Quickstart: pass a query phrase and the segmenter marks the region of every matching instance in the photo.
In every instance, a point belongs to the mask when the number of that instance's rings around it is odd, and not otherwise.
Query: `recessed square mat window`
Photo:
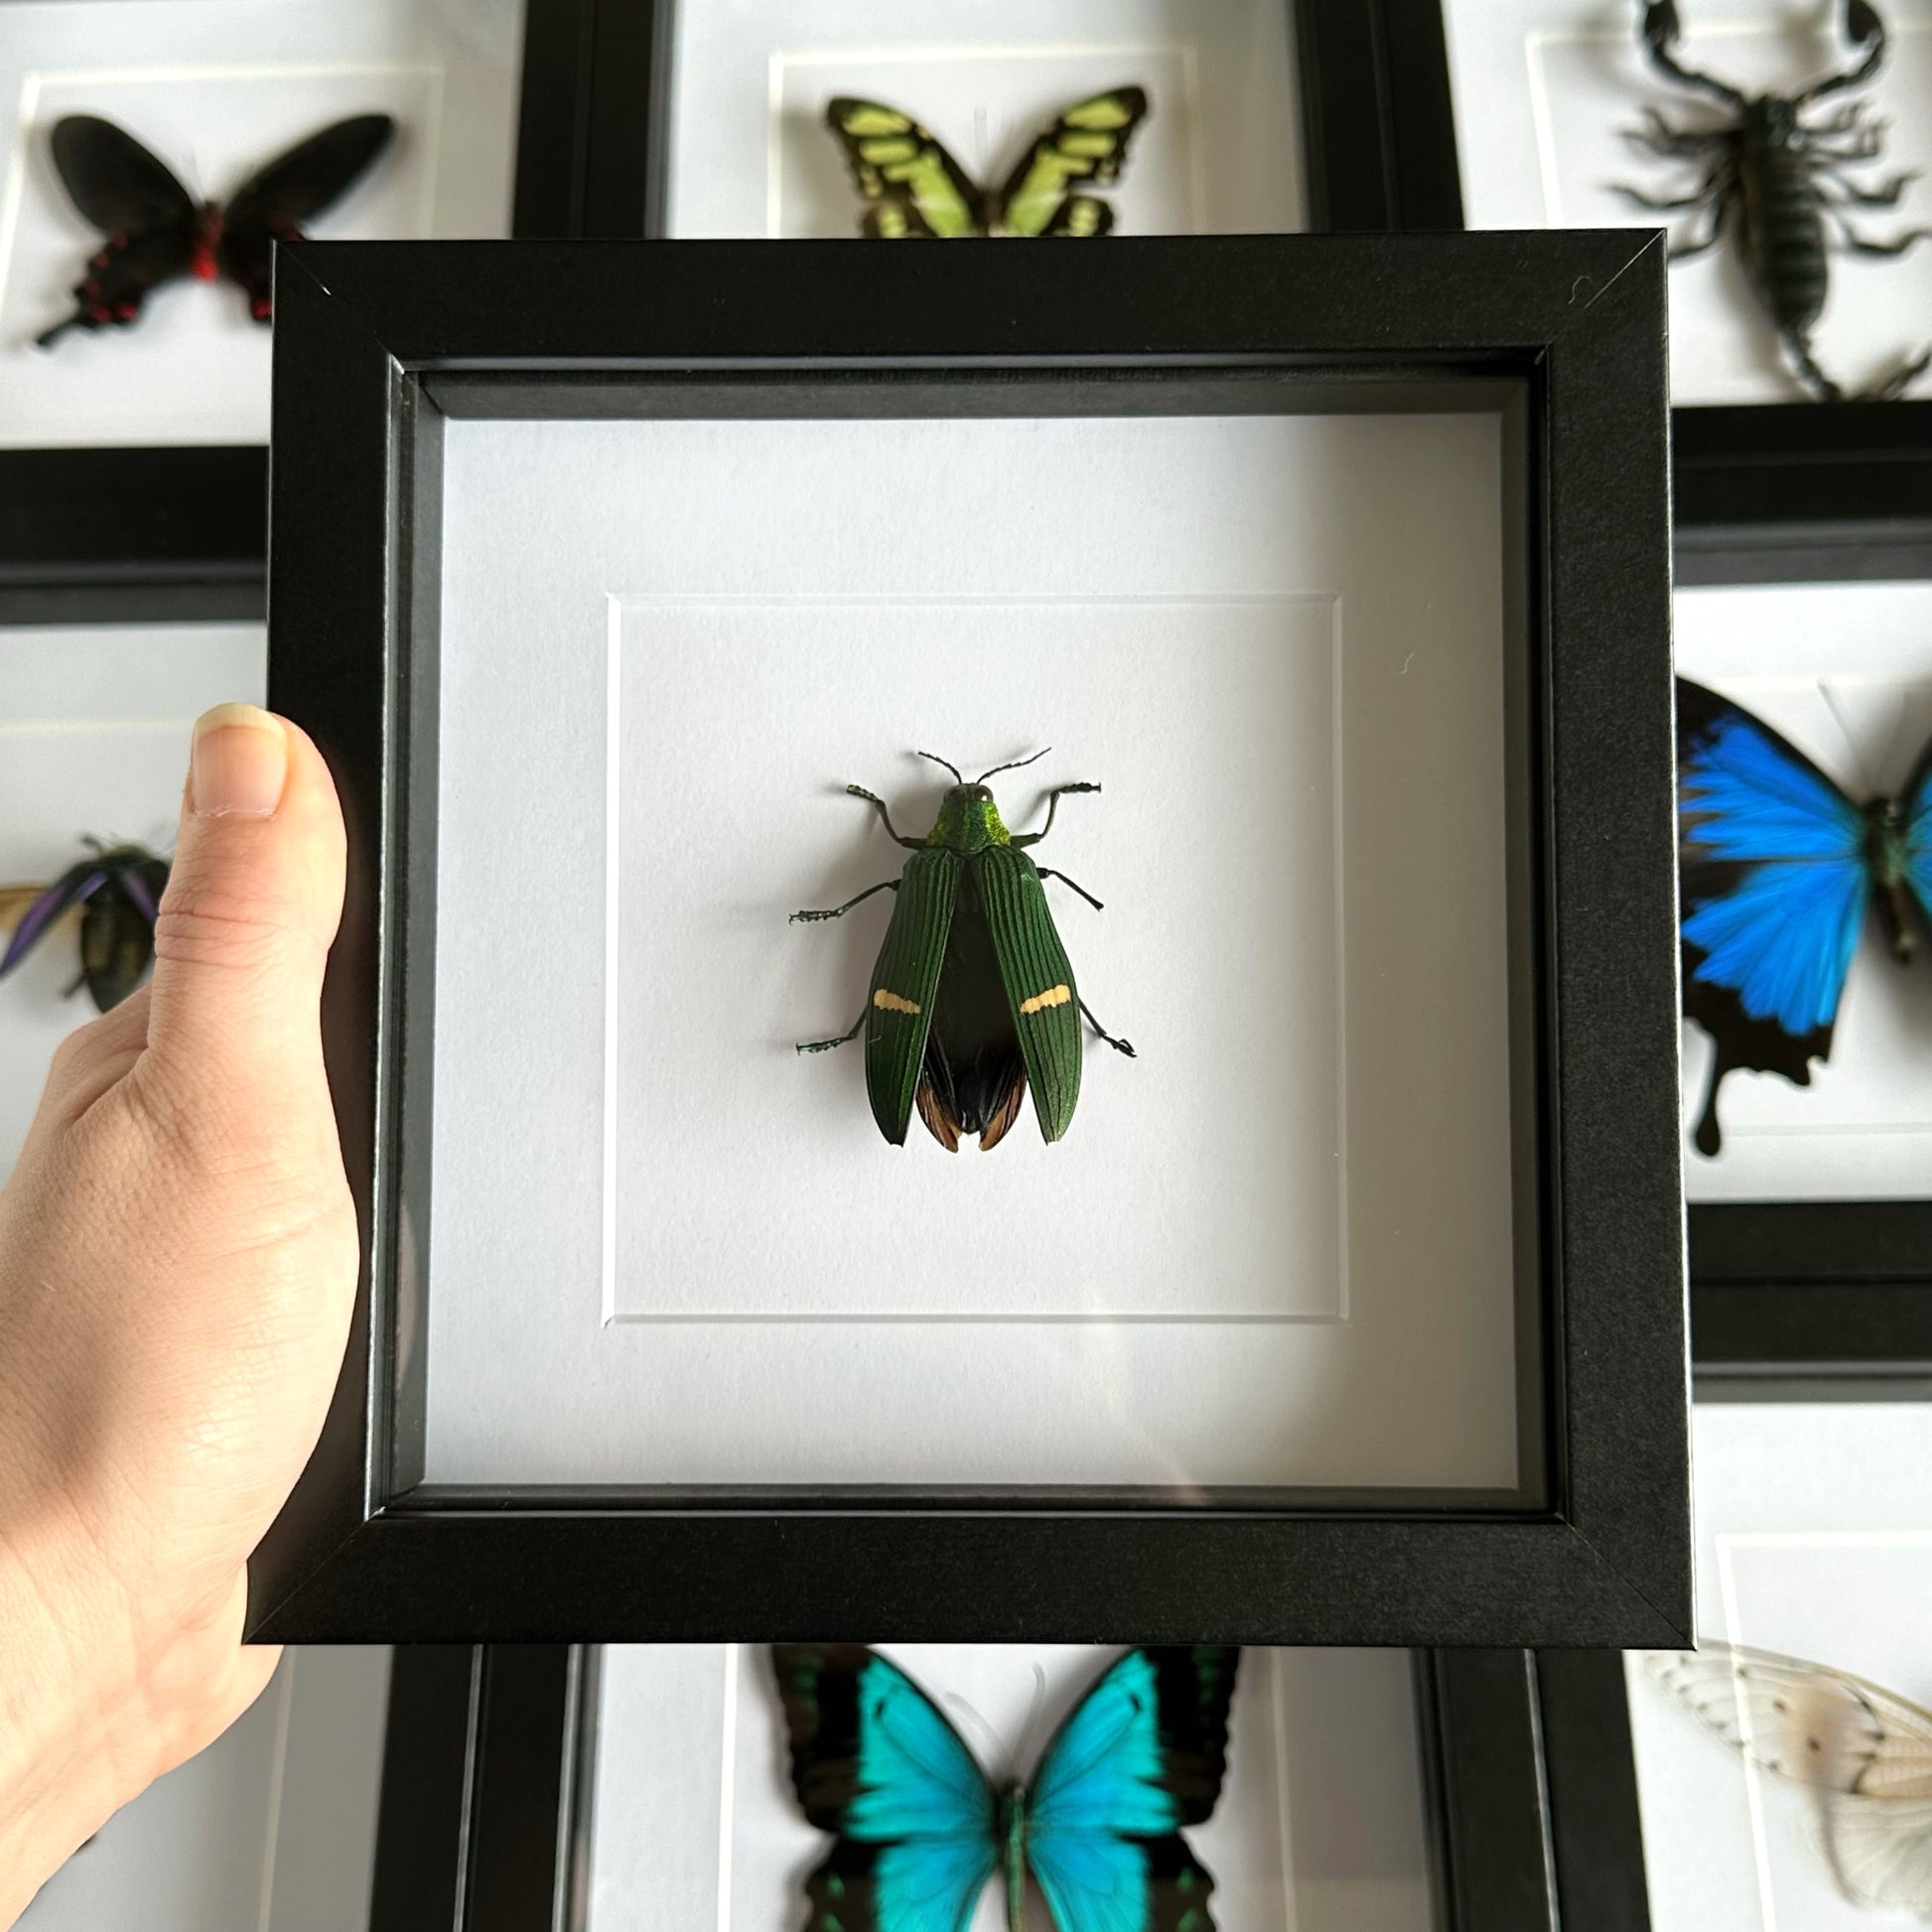
[[[350,804],[352,889],[327,996],[332,1078],[369,1242],[362,1319],[324,1452],[257,1566],[257,1620],[434,1635],[816,1628],[891,1597],[887,1626],[975,1638],[1104,1628],[1506,1641],[1669,1633],[1684,1590],[1684,1376],[1677,1175],[1659,261],[1617,239],[1122,239],[1097,252],[745,245],[290,253],[279,345],[271,692],[322,744]],[[1088,1043],[1077,1114],[1054,1146],[1026,1118],[990,1152],[881,1139],[859,1049],[801,1057],[868,1001],[887,895],[829,925],[785,921],[896,879],[905,862],[852,782],[923,833],[945,788],[921,750],[975,771],[1053,750],[991,784],[1017,832],[1064,785],[1044,847],[1052,911],[1087,1005],[1139,1057]]]

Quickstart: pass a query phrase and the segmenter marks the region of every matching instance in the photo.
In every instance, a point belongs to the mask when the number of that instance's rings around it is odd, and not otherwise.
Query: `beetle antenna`
[[[959,783],[964,784],[963,774],[950,761],[928,752],[918,751],[914,755],[918,757],[941,764],[951,772]]]
[[[998,765],[983,773],[976,782],[983,783],[991,776],[1010,769],[1021,768],[1034,762],[1046,756],[1051,750],[1050,745],[1029,758]]]

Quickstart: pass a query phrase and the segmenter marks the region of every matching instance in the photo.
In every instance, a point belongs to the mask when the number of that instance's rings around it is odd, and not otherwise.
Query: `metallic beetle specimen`
[[[97,1010],[103,1014],[128,997],[146,975],[154,956],[154,928],[171,864],[136,843],[106,847],[90,839],[91,855],[72,866],[50,886],[0,889],[0,917],[16,906],[22,907],[0,963],[0,979],[9,974],[69,909],[80,907],[80,974],[67,992],[70,994],[84,985]]]
[[[874,970],[866,1007],[846,1035],[799,1044],[800,1053],[835,1048],[864,1031],[868,1091],[875,1120],[888,1142],[903,1145],[913,1104],[940,1145],[956,1152],[961,1135],[979,1136],[981,1151],[990,1150],[1011,1129],[1030,1080],[1043,1140],[1061,1139],[1076,1108],[1082,1065],[1081,1014],[1101,1039],[1131,1057],[1132,1044],[1107,1034],[1083,1003],[1047,906],[1042,880],[1056,877],[1098,908],[1101,902],[1060,873],[1037,868],[1025,851],[1049,833],[1060,795],[1100,791],[1097,783],[1073,782],[1049,791],[1046,825],[1036,834],[1015,836],[1005,827],[985,777],[1036,761],[1043,752],[1014,764],[996,766],[970,785],[948,761],[917,754],[945,766],[959,782],[945,794],[936,822],[924,840],[898,835],[881,797],[855,784],[845,789],[876,807],[892,839],[914,852],[899,879],[884,881],[835,908],[796,912],[793,921],[833,919],[882,890],[897,894],[894,912]]]
[[[1932,1712],[1881,1686],[1823,1664],[1745,1646],[1701,1645],[1696,1652],[1659,1654],[1648,1661],[1655,1676],[1700,1720],[1762,1768],[1813,1794],[1825,1853],[1840,1892],[1853,1904],[1880,1911],[1932,1914]]]
[[[1662,212],[1701,211],[1701,229],[1672,249],[1673,260],[1709,251],[1729,230],[1756,295],[1800,383],[1818,400],[1843,400],[1844,390],[1816,363],[1810,339],[1826,305],[1831,248],[1865,256],[1896,257],[1931,230],[1916,227],[1882,240],[1859,231],[1851,210],[1895,208],[1913,174],[1902,172],[1867,186],[1849,171],[1880,156],[1882,125],[1866,118],[1867,100],[1847,100],[1828,118],[1807,120],[1807,110],[1829,97],[1869,82],[1883,62],[1886,31],[1870,0],[1844,0],[1844,31],[1858,56],[1856,64],[1790,95],[1749,95],[1725,80],[1682,65],[1674,52],[1682,30],[1674,0],[1651,0],[1642,19],[1641,43],[1652,65],[1672,81],[1722,101],[1733,118],[1708,130],[1675,127],[1653,108],[1630,138],[1648,153],[1698,166],[1703,174],[1695,189],[1681,196],[1655,197],[1623,185],[1617,190],[1638,207]],[[1895,396],[1932,361],[1929,349],[1865,394],[1875,400]]]
[[[1124,86],[1071,105],[1035,141],[1003,186],[981,188],[930,131],[897,108],[862,98],[840,97],[827,104],[827,125],[839,140],[866,207],[860,229],[867,238],[1092,237],[1108,233],[1115,217],[1107,202],[1083,190],[1117,181],[1131,137],[1148,113],[1148,97],[1140,87]]]
[[[792,1786],[808,1822],[832,1838],[831,1849],[807,1876],[805,1932],[959,1932],[970,1923],[988,1882],[1001,1882],[1009,1932],[1024,1932],[1030,1878],[1039,1889],[1055,1932],[1215,1932],[1209,1901],[1214,1882],[1182,1833],[1213,1815],[1227,1772],[1228,1718],[1241,1652],[1230,1646],[1151,1646],[1127,1650],[1092,1683],[1054,1733],[1028,1779],[990,1777],[937,1702],[886,1656],[861,1644],[777,1644],[771,1648],[788,1735]]]
[[[222,204],[198,203],[167,166],[123,129],[99,116],[69,116],[56,123],[51,139],[54,164],[76,209],[106,237],[73,290],[74,312],[36,339],[47,348],[68,331],[123,327],[136,321],[149,294],[166,282],[191,277],[208,282],[223,276],[241,287],[256,322],[271,321],[273,242],[299,237],[301,224],[326,210],[370,167],[392,138],[395,123],[387,115],[367,114],[333,123],[267,163]]]

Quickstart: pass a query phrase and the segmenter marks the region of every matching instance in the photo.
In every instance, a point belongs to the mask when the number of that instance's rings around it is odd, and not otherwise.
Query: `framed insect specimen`
[[[1630,1657],[1625,1672],[1652,1919],[1656,1932],[1759,1932],[1773,1924],[1846,1928],[1886,1923],[1926,1908],[1926,1675],[1920,1630],[1929,1542],[1920,1470],[1928,1443],[1925,1406],[1852,1391],[1839,1403],[1699,1402],[1694,1422],[1699,1483],[1699,1645],[1696,1652]]]
[[[9,157],[2,194],[10,212],[0,264],[0,448],[258,446],[267,440],[270,345],[255,320],[270,300],[271,232],[318,224],[336,236],[498,235],[546,231],[587,177],[576,61],[587,58],[566,6],[538,8],[527,33],[523,0],[482,0],[457,20],[426,0],[361,0],[345,8],[299,0],[290,10],[237,23],[220,21],[201,0],[165,0],[114,26],[112,62],[104,62],[100,4],[15,8],[0,63],[0,146]],[[211,273],[229,293],[192,288],[197,273]],[[644,0],[603,0],[613,19]]]
[[[127,326],[137,321],[151,292],[176,279],[229,280],[241,287],[252,320],[266,325],[272,317],[271,251],[276,241],[298,237],[301,223],[326,212],[373,165],[396,131],[388,114],[364,114],[334,123],[304,139],[257,170],[223,203],[198,203],[167,166],[124,129],[96,115],[69,115],[57,122],[49,135],[53,162],[75,208],[99,229],[102,239],[73,293],[73,311],[35,338],[45,349],[71,331]]]
[[[1042,753],[966,781],[958,771],[930,833],[920,841],[897,833],[884,800],[855,784],[846,790],[875,804],[891,839],[916,852],[899,879],[875,886],[835,908],[794,912],[793,922],[835,919],[881,890],[896,893],[895,910],[860,1019],[844,1035],[799,1044],[800,1053],[833,1049],[864,1032],[868,1089],[875,1120],[887,1141],[902,1146],[913,1105],[939,1145],[956,1152],[961,1134],[976,1137],[987,1152],[1011,1129],[1030,1082],[1042,1139],[1051,1144],[1067,1130],[1079,1092],[1083,1020],[1097,1038],[1132,1058],[1133,1045],[1105,1033],[1074,989],[1073,974],[1045,901],[1044,879],[1060,879],[1098,909],[1100,904],[1061,874],[1037,866],[1025,851],[1047,836],[1060,796],[1101,789],[1083,780],[1056,786],[1048,794],[1046,825],[1036,834],[1010,834],[984,781],[998,770],[1033,763]]]
[[[831,1838],[831,1850],[805,1879],[808,1924],[827,1932],[865,1916],[882,1925],[923,1913],[935,1927],[965,1922],[990,1882],[999,1882],[1011,1932],[1024,1932],[1029,1889],[1038,1889],[1061,1932],[1117,1921],[1147,1927],[1192,1919],[1211,1928],[1213,1879],[1180,1830],[1209,1822],[1227,1773],[1229,1708],[1241,1652],[1221,1645],[1132,1648],[1107,1665],[1051,1733],[1027,1783],[995,1786],[952,1722],[906,1670],[868,1645],[784,1644],[770,1650],[785,1719],[794,1793],[808,1821]]]
[[[0,582],[0,955],[8,964],[0,985],[0,1173],[10,1167],[37,1105],[51,1056],[62,1037],[143,978],[151,948],[152,909],[166,880],[193,719],[210,705],[237,697],[260,700],[265,684],[265,639],[259,621],[246,621],[250,585],[229,556],[174,557],[150,576],[130,555],[108,556],[111,502],[96,528],[73,527],[71,549],[47,557],[35,582]],[[26,461],[0,452],[0,498],[22,484],[43,455],[55,460],[93,453],[40,453]],[[106,849],[76,856],[90,830]],[[258,613],[262,590],[258,574],[251,589]]]
[[[1818,939],[1831,1028],[1753,1020],[1729,990],[1697,974],[1698,954],[1687,954],[1686,1112],[1694,1355],[1702,1387],[1831,1395],[1863,1379],[1902,1390],[1932,1368],[1932,1209],[1922,1179],[1932,1009],[1911,861],[1919,757],[1932,730],[1932,667],[1919,632],[1932,611],[1932,406],[1914,402],[1884,409],[1818,405],[1806,446],[1795,449],[1756,409],[1697,412],[1677,473],[1680,669],[1717,698],[1680,701],[1680,745],[1691,757],[1725,718],[1754,719],[1770,752],[1764,775],[1788,768],[1798,811],[1816,806],[1815,833],[1853,801],[1874,808],[1868,867],[1844,876],[1851,893],[1836,930],[1794,919],[1790,937]],[[1719,1105],[1727,1145],[1717,1157],[1699,1151],[1691,1134],[1725,1058],[1775,1070],[1730,1075]],[[1709,885],[1776,890],[1776,871],[1735,857],[1698,875]],[[1898,944],[1888,936],[1873,897],[1898,915]],[[1887,849],[1898,859],[1896,896],[1884,880]],[[1705,867],[1714,855],[1693,839],[1686,858]],[[1706,919],[1725,918],[1721,889]]]
[[[907,35],[902,14],[879,4],[799,18],[778,5],[754,5],[728,20],[660,5],[655,29],[596,21],[612,52],[593,74],[595,146],[615,164],[580,206],[582,235],[783,238],[854,233],[856,179],[866,234],[1147,234],[1453,224],[1458,218],[1439,0],[1218,0],[1128,11],[1115,0],[1079,0],[1050,23],[1008,0],[977,0],[948,19],[949,39]],[[880,142],[891,154],[877,195],[864,147]]]
[[[1708,1090],[1693,1137],[1701,1154],[1720,1156],[1719,1092],[1725,1073],[1737,1067],[1776,1072],[1798,1085],[1809,1085],[1811,1062],[1826,1059],[1849,970],[1871,914],[1899,966],[1912,964],[1932,897],[1932,798],[1925,797],[1929,759],[1921,752],[1898,794],[1854,801],[1797,749],[1745,710],[1686,678],[1678,681],[1680,831],[1686,1011],[1714,1040]]]
[[[1109,233],[1115,218],[1110,204],[1089,191],[1118,181],[1134,131],[1149,112],[1148,94],[1138,86],[1123,86],[1072,104],[1035,138],[1013,173],[998,188],[976,184],[936,136],[899,109],[853,97],[836,97],[826,105],[826,125],[841,143],[866,207],[860,231],[871,238],[952,238],[993,235],[1091,238]]]
[[[1189,1863],[1212,1866],[1213,1890],[1156,1893],[1152,1911],[1099,1921],[1136,1929],[1191,1922],[1262,1932],[1348,1915],[1352,1923],[1450,1932],[1625,1932],[1641,1926],[1643,1872],[1620,1660],[1609,1653],[1249,1651],[1242,1655],[1213,1767],[1219,1795],[1207,1824],[1186,1829]],[[563,1923],[594,1932],[621,1924],[646,1894],[694,1922],[800,1923],[828,1842],[799,1816],[787,1779],[786,1696],[771,1657],[758,1646],[713,1644],[669,1650],[438,1645],[398,1652],[382,1790],[371,1932],[454,1928],[485,1907],[505,1932]],[[1066,1645],[1033,1651],[896,1645],[878,1666],[938,1699],[920,1725],[958,1737],[966,1793],[988,1763],[1045,1775],[1055,1726],[1061,1738],[1134,1655]],[[888,1868],[883,1858],[837,1901],[842,1924],[891,1923],[864,1914]],[[1034,1891],[1026,1924],[1086,1927],[1093,1913]],[[640,1800],[690,1857],[651,1860],[639,1820]],[[1080,1759],[1088,1777],[1126,1769],[1118,1744]],[[1006,1898],[988,1890],[981,1922],[1008,1923]],[[936,1913],[901,1920],[948,1931],[964,1918]],[[838,1787],[830,1764],[813,1776],[813,1802]],[[673,1787],[663,1771],[666,1738],[685,1773]],[[904,1728],[892,1711],[868,1704],[865,1719]],[[1202,1707],[1213,1730],[1220,1684]]]
[[[1932,1804],[1932,1775],[1925,1766],[1932,1749],[1932,1712],[1897,1692],[1829,1665],[1740,1645],[1716,1644],[1651,1659],[1656,1676],[1690,1713],[1757,1767],[1816,1796],[1822,1858],[1842,1898],[1855,1908],[1925,1915],[1932,1910],[1932,1845],[1928,1845],[1927,1807]]]
[[[1891,400],[1921,379],[1932,341],[1919,324],[1932,290],[1932,207],[1917,179],[1932,159],[1932,67],[1921,0],[1809,0],[1783,7],[1752,0],[1634,0],[1606,8],[1586,0],[1448,0],[1446,24],[1458,116],[1459,172],[1467,221],[1480,226],[1638,224],[1669,231],[1673,401],[1684,410],[1747,404],[1792,414],[1840,396]],[[1779,435],[1805,435],[1789,421]]]
[[[1874,181],[1860,172],[1882,151],[1882,130],[1858,91],[1879,71],[1888,42],[1883,20],[1868,0],[1845,0],[1843,28],[1854,49],[1852,64],[1814,79],[1797,92],[1749,95],[1727,80],[1681,63],[1677,50],[1683,31],[1674,0],[1649,0],[1640,33],[1651,66],[1679,86],[1718,101],[1736,118],[1718,129],[1674,126],[1653,109],[1634,140],[1648,155],[1689,167],[1699,177],[1688,193],[1658,195],[1627,187],[1620,190],[1638,208],[1670,215],[1692,207],[1702,215],[1702,231],[1673,245],[1673,259],[1685,259],[1727,241],[1740,249],[1748,279],[1800,383],[1818,400],[1843,400],[1845,390],[1817,364],[1810,337],[1827,304],[1832,247],[1866,257],[1897,257],[1932,229],[1909,229],[1880,238],[1859,228],[1849,210],[1896,208],[1913,176],[1907,171]],[[1865,392],[1867,399],[1894,398],[1932,361],[1932,348],[1902,362]],[[1843,93],[1848,101],[1825,119],[1806,118],[1816,104]]]
[[[252,1628],[432,1641],[457,1627],[603,1628],[668,1642],[722,1625],[774,1642],[870,1614],[964,1642],[1112,1627],[1134,1640],[1664,1634],[1683,1589],[1683,1432],[1660,318],[1662,263],[1597,240],[1115,237],[1099,251],[929,251],[759,243],[652,251],[652,302],[569,308],[578,277],[642,274],[634,249],[573,246],[510,268],[485,251],[289,249],[280,293],[272,694],[344,775],[362,854],[327,996],[327,1049],[368,1244],[359,1334],[319,1459],[258,1561]],[[1057,814],[1051,856],[1110,911],[1069,899],[1081,965],[1020,992],[1069,1022],[1087,988],[1133,989],[1135,1059],[1089,1054],[1049,1217],[992,1195],[970,1216],[941,1191],[969,1163],[899,1160],[882,1145],[857,1055],[798,1062],[801,1013],[845,1011],[890,939],[886,892],[813,928],[784,918],[878,886],[877,826],[829,776],[863,771],[897,827],[990,808],[919,758],[880,770],[881,747],[974,743],[997,765],[1036,751],[1018,690],[1082,748],[1082,765],[1007,774],[998,802],[1019,826],[1044,823],[1052,789],[1105,772],[1107,809]],[[1044,469],[1093,478],[1077,549],[1028,565],[940,540]],[[475,895],[542,863],[567,901],[545,960],[483,968]],[[889,450],[950,483],[901,506],[907,571],[885,572],[849,535]],[[559,1185],[507,1187],[489,1122],[537,1107]],[[1565,603],[1571,572],[1513,577],[1547,543],[1571,558],[1615,549],[1618,611]],[[599,834],[541,860],[513,803],[534,784]],[[1261,840],[1208,840],[1191,809],[1206,771],[1239,796]],[[1523,482],[1532,385],[1576,494]],[[1154,1548],[1184,1552],[1198,1601],[1131,1584]],[[1466,856],[1446,870],[1404,830],[1424,794]],[[1408,804],[1372,809],[1347,776],[1394,759]],[[1610,854],[1584,835],[1600,782],[1632,834]],[[1597,1043],[1637,1034],[1658,1051],[1592,1080]],[[775,1375],[806,1377],[816,1400],[769,1430]],[[498,1055],[456,1055],[487,987]],[[696,328],[743,375],[682,375]],[[1382,544],[1398,528],[1427,564],[1393,583]],[[1297,539],[1228,548],[1227,517]],[[1167,317],[1159,358],[1132,347],[1154,305]],[[1028,1072],[1053,1127],[1072,1089]],[[758,539],[739,526],[750,473],[760,476]],[[1149,532],[1147,490],[1190,508]],[[1129,669],[1160,710],[1109,699]],[[579,1508],[474,1507],[541,1493]],[[1577,311],[1579,274],[1617,296]],[[542,539],[520,518],[541,475]],[[1590,749],[1552,761],[1546,729]],[[1033,320],[995,344],[984,316]]]

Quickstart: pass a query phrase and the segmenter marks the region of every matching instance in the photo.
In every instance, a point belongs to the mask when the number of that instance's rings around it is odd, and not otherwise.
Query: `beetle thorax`
[[[990,789],[982,784],[956,786],[947,792],[926,844],[970,855],[993,845],[1008,845],[1011,836],[1003,822]]]

